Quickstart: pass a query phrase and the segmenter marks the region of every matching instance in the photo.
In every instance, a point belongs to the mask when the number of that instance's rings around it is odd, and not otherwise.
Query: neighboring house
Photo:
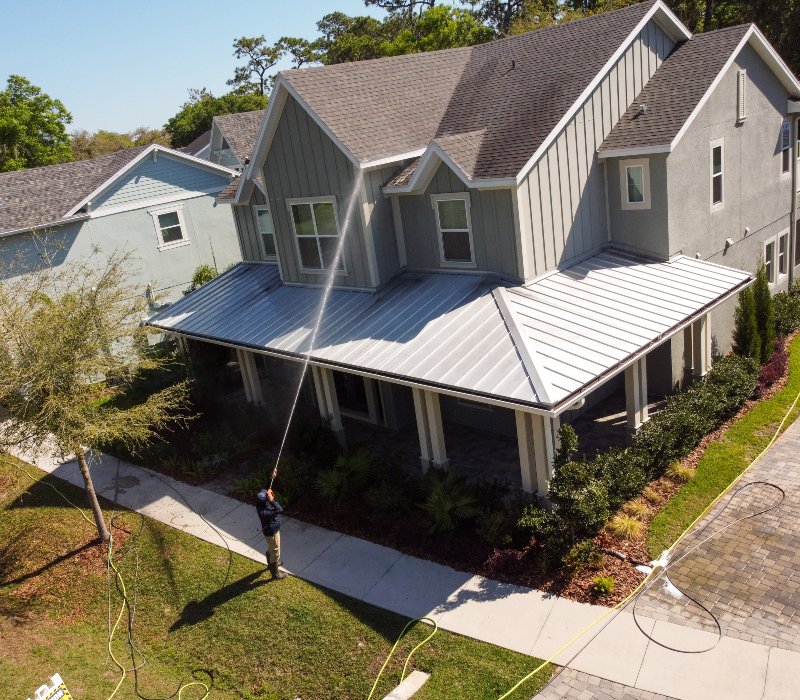
[[[241,172],[249,162],[266,112],[265,109],[247,112],[216,116],[213,118],[210,141],[210,160]]]
[[[212,131],[209,129],[194,140],[188,145],[178,149],[177,150],[200,159],[207,160],[211,160],[211,137]]]
[[[610,13],[478,46],[283,72],[278,77],[250,164],[232,200],[245,262],[154,319],[152,324],[188,338],[222,343],[237,350],[248,400],[261,403],[272,384],[260,382],[259,367],[268,356],[270,372],[309,353],[318,406],[335,431],[343,431],[342,411],[393,429],[417,423],[422,465],[447,466],[446,426],[455,423],[517,436],[523,489],[546,494],[560,424],[624,386],[630,431],[647,419],[647,389],[664,394],[689,377],[707,373],[713,352],[730,348],[731,310],[764,255],[775,290],[785,288],[800,260],[800,241],[789,233],[797,220],[799,83],[754,25],[692,36],[661,0],[651,0]],[[340,242],[344,252],[314,348],[308,346],[322,291]]]
[[[221,271],[241,259],[234,223],[228,206],[217,205],[214,196],[228,186],[234,173],[227,168],[157,145],[149,145],[91,159],[0,174],[0,249],[5,275],[18,275],[40,267],[47,256],[55,266],[90,255],[96,247],[103,255],[118,251],[130,251],[138,265],[138,271],[132,281],[161,304],[179,299],[198,265],[207,264]]]

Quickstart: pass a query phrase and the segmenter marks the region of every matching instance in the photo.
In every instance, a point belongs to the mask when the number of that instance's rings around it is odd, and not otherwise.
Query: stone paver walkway
[[[632,688],[594,676],[566,668],[561,671],[546,688],[535,697],[543,700],[675,700],[666,696],[648,691]]]

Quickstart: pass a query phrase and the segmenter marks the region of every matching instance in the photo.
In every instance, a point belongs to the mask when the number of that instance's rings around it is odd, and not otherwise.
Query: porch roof
[[[609,249],[524,286],[505,286],[492,276],[404,272],[377,293],[333,289],[310,359],[314,363],[489,400],[559,412],[588,389],[614,375],[630,362],[748,284],[749,273],[681,256],[667,262],[654,261]],[[285,285],[280,281],[277,265],[243,262],[150,319],[150,325],[174,333],[299,359],[305,357],[323,289]]]

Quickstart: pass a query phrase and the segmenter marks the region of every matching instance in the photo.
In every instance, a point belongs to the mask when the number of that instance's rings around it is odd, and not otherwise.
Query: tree
[[[500,0],[469,0],[478,19],[489,24],[500,36],[507,36],[514,21],[523,14],[528,0],[508,0],[504,2]]]
[[[83,130],[76,131],[71,134],[71,147],[74,160],[87,159],[109,154],[126,149],[155,143],[166,146],[170,146],[169,136],[164,130],[150,129],[142,126],[128,133],[121,133],[104,130],[99,130],[93,133]]]
[[[759,362],[761,353],[761,340],[758,328],[754,296],[752,287],[747,287],[739,293],[737,306],[734,313],[733,350],[736,354],[745,357],[749,357]]]
[[[384,44],[394,39],[403,26],[403,22],[390,16],[382,22],[374,18],[366,16],[349,16],[341,12],[334,12],[326,15],[317,22],[317,27],[322,36],[319,40],[320,59],[325,65],[379,58],[383,56],[382,49]]]
[[[765,363],[771,358],[775,345],[775,327],[773,303],[771,292],[769,286],[769,281],[763,261],[759,266],[753,288],[753,292],[756,321],[761,344],[760,351],[760,362]]]
[[[135,451],[154,438],[157,431],[178,420],[188,405],[188,382],[183,380],[126,407],[114,401],[113,396],[130,386],[140,372],[155,369],[173,360],[146,351],[147,343],[140,321],[144,313],[144,297],[129,284],[131,261],[128,255],[113,255],[102,264],[94,255],[63,270],[45,266],[35,273],[8,279],[0,286],[0,401],[9,419],[0,423],[0,446],[33,449],[52,444],[63,458],[74,456],[78,462],[101,541],[108,540],[108,533],[94,488],[88,464],[89,451],[113,442]]]
[[[425,11],[432,8],[436,5],[436,0],[364,0],[366,6],[376,6],[388,11],[390,15],[396,15],[411,21],[416,13],[420,15]]]
[[[474,45],[494,39],[494,30],[480,22],[472,13],[464,9],[441,5],[423,12],[412,20],[409,27],[402,29],[392,41],[386,42],[381,47],[382,56],[396,55]]]
[[[233,88],[233,92],[240,94],[253,93],[264,97],[266,87],[267,91],[272,81],[269,71],[276,65],[283,55],[285,50],[280,41],[273,45],[267,45],[264,35],[257,37],[241,37],[233,42],[234,56],[238,59],[246,59],[246,64],[235,68],[234,77],[226,82]]]
[[[319,41],[310,42],[306,39],[290,37],[283,37],[279,40],[278,45],[284,54],[290,54],[293,65],[293,68],[299,68],[306,64],[315,63],[319,62],[321,58],[320,43]]]
[[[72,161],[70,142],[66,127],[72,120],[72,116],[61,102],[48,96],[22,76],[10,74],[5,91],[0,91],[0,172],[10,171]]]
[[[186,145],[211,128],[213,116],[265,109],[268,99],[257,94],[241,94],[229,93],[220,97],[215,97],[204,88],[197,90],[189,90],[189,100],[183,104],[177,114],[168,120],[164,127],[169,136],[173,148],[178,148]]]

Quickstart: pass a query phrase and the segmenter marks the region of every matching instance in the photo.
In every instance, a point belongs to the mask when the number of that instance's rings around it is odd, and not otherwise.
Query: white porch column
[[[692,324],[693,328],[692,333],[692,344],[693,366],[694,376],[699,377],[705,376],[711,367],[712,350],[710,320],[707,313]]]
[[[332,369],[313,366],[312,371],[317,399],[320,409],[320,415],[334,433],[341,444],[345,446],[345,437]]]
[[[425,400],[431,441],[432,461],[433,466],[444,469],[448,468],[449,462],[447,457],[444,436],[443,425],[440,407],[439,394],[431,391],[425,391]]]
[[[646,357],[643,357],[625,369],[625,385],[627,416],[627,427],[629,434],[633,435],[648,418]]]
[[[426,406],[425,403],[424,390],[412,386],[412,391],[420,445],[420,461],[423,473],[426,473],[430,465],[432,454],[431,439]]]
[[[246,350],[237,348],[236,353],[239,366],[243,381],[247,403],[262,405],[264,401],[254,354]]]
[[[694,364],[693,351],[693,329],[692,324],[690,324],[684,328],[683,335],[683,350],[684,370],[683,379],[688,380],[693,374]]]
[[[529,493],[533,493],[546,498],[550,481],[553,474],[553,464],[557,442],[558,419],[548,417],[519,410],[515,410],[522,482],[523,490]]]

